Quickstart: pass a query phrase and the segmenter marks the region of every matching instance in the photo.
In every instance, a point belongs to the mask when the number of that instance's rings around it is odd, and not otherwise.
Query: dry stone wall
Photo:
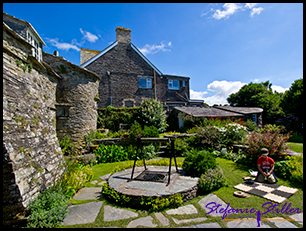
[[[51,186],[59,180],[64,170],[64,161],[54,125],[55,121],[55,96],[56,86],[59,80],[55,75],[50,75],[49,71],[42,65],[29,56],[29,49],[28,44],[21,39],[16,38],[8,31],[4,31],[3,39],[3,215],[4,221],[12,219],[24,211],[30,202],[34,200],[43,188]]]

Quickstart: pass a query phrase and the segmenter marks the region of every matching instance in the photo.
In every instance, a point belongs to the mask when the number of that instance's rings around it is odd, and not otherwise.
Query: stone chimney
[[[131,43],[131,30],[120,26],[116,28],[116,39],[120,44],[120,42],[123,43]]]

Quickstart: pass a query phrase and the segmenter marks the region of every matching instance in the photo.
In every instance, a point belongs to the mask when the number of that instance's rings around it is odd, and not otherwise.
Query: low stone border
[[[178,168],[180,172],[176,172],[175,168],[173,165],[171,170],[170,184],[166,186],[166,183],[153,182],[133,180],[130,180],[131,173],[132,169],[130,168],[116,173],[110,176],[108,180],[108,185],[120,195],[126,195],[132,197],[132,201],[137,204],[141,202],[142,198],[146,197],[154,199],[158,197],[161,198],[167,198],[177,193],[183,195],[183,202],[186,202],[196,197],[198,188],[198,178],[185,176],[182,170],[182,168]],[[163,171],[167,172],[169,167],[167,166],[146,166],[151,171]],[[134,176],[136,176],[144,170],[143,166],[135,168]]]

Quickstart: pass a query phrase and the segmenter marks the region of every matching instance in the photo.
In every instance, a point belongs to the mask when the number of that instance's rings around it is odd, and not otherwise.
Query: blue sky
[[[236,92],[245,84],[252,82],[262,82],[268,80],[273,84],[272,88],[280,92],[287,90],[296,79],[303,78],[303,3],[262,3],[258,4],[250,3],[206,3],[194,4],[170,3],[136,4],[126,3],[91,3],[87,4],[83,3],[3,3],[3,11],[20,19],[30,22],[46,43],[44,51],[52,54],[55,49],[67,60],[75,64],[80,65],[80,48],[102,50],[116,40],[115,30],[118,25],[131,29],[132,43],[141,50],[152,63],[164,74],[187,76],[191,78],[190,83],[191,99],[202,99],[210,105],[227,103],[226,99],[230,93]]]

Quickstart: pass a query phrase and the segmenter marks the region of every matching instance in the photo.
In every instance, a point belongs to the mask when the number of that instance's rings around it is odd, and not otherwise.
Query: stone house
[[[44,187],[48,187],[56,183],[64,172],[65,162],[58,140],[67,134],[73,143],[81,153],[85,146],[84,136],[89,134],[91,129],[96,129],[97,111],[97,104],[94,98],[98,95],[99,76],[67,61],[61,57],[42,52],[43,41],[30,23],[3,13],[3,214],[3,224],[12,226],[12,222],[21,217],[30,202],[34,200]]]
[[[175,107],[174,109],[174,113],[177,117],[178,119],[178,123],[179,127],[183,127],[183,121],[178,114],[180,113],[184,113],[185,114],[190,115],[196,118],[229,118],[233,117],[239,119],[241,119],[240,118],[245,121],[249,119],[253,121],[257,126],[261,128],[263,124],[262,121],[262,114],[263,110],[262,108],[254,107],[243,107],[223,106],[215,106],[211,107]]]
[[[99,86],[99,97],[101,100],[98,104],[98,108],[104,108],[110,105],[117,107],[127,107],[140,106],[141,101],[146,98],[154,98],[162,102],[165,107],[182,106],[191,104],[203,104],[203,101],[190,101],[190,95],[189,84],[190,78],[181,76],[171,75],[165,75],[144,56],[131,41],[131,30],[123,27],[116,27],[116,41],[102,51],[99,51],[81,48],[80,66],[89,70],[97,74],[101,79]]]

